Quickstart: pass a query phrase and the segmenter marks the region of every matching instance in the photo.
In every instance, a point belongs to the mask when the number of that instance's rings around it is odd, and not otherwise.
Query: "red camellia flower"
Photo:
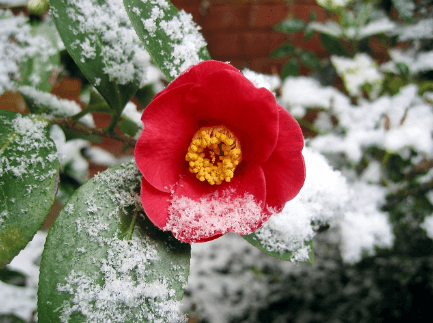
[[[142,176],[141,199],[144,210],[151,221],[162,230],[171,231],[176,238],[185,242],[202,242],[215,239],[230,231],[243,235],[256,231],[273,213],[280,212],[286,203],[297,195],[304,183],[305,169],[302,151],[304,141],[300,127],[294,118],[276,102],[274,95],[266,89],[258,88],[231,65],[215,61],[205,61],[188,69],[158,94],[143,112],[142,119],[144,127],[135,149],[135,159]]]

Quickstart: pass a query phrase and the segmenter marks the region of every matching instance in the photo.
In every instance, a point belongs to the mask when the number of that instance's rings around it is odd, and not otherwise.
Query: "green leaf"
[[[338,39],[334,37],[330,36],[326,34],[320,34],[320,40],[325,49],[332,54],[340,56],[348,56],[348,52]]]
[[[310,40],[314,35],[314,30],[309,28],[310,29],[307,29],[304,35],[304,39],[306,40]]]
[[[294,261],[294,254],[296,250],[291,252],[287,251],[283,253],[278,252],[274,251],[270,251],[268,247],[261,242],[257,235],[254,232],[248,235],[241,236],[251,244],[262,251],[263,252],[271,256],[282,260],[289,261]],[[305,246],[309,246],[310,251],[309,252],[309,258],[308,262],[310,262],[313,266],[314,264],[314,255],[313,242],[312,240],[306,243],[305,242]]]
[[[163,232],[143,217],[142,211],[136,208],[136,203],[140,204],[138,193],[141,175],[133,163],[112,168],[95,176],[76,191],[64,206],[49,233],[46,242],[41,264],[38,297],[38,315],[41,322],[91,322],[168,322],[170,315],[177,316],[176,307],[183,295],[189,271],[190,245],[178,241],[168,232]]]
[[[280,57],[285,57],[289,56],[294,52],[296,48],[292,44],[286,43],[285,43],[272,52],[270,56],[273,57],[277,58]]]
[[[31,85],[36,87],[36,89],[46,92],[51,91],[52,87],[49,81],[51,75],[54,69],[58,67],[60,63],[60,53],[57,46],[57,38],[53,24],[45,20],[41,20],[30,28],[33,36],[44,38],[49,47],[43,49],[46,51],[37,51],[34,55],[30,57],[21,65],[20,74],[22,78],[20,85]]]
[[[321,65],[317,57],[314,53],[307,51],[302,51],[299,55],[299,57],[300,61],[306,65],[308,67],[314,70],[319,71],[321,70]]]
[[[0,268],[4,266],[26,246],[43,223],[52,206],[57,188],[57,180],[59,165],[55,144],[51,139],[47,130],[48,122],[41,118],[23,115],[0,109]]]
[[[295,33],[304,30],[307,26],[307,24],[303,21],[299,19],[295,18],[292,18],[285,20],[275,26],[274,25],[274,30],[279,31],[285,33]]]
[[[291,58],[284,66],[282,72],[282,79],[284,79],[288,77],[289,76],[297,76],[299,75],[299,71],[298,62],[296,58]]]
[[[391,0],[395,8],[399,13],[405,20],[410,20],[413,16],[414,15],[415,5],[413,0]]]
[[[192,20],[192,16],[184,12],[183,10],[179,11],[168,1],[153,1],[131,0],[124,0],[124,4],[130,20],[142,42],[153,59],[155,63],[169,80],[172,80],[191,65],[196,64],[203,60],[210,60],[211,58],[206,48],[206,43],[198,28]]]
[[[79,0],[75,1],[50,0],[51,10],[57,29],[69,53],[91,84],[95,86],[107,102],[112,110],[115,118],[119,117],[124,107],[137,90],[144,74],[147,54],[135,33],[123,8],[113,3],[106,3],[102,1]],[[115,128],[113,124],[110,128]]]

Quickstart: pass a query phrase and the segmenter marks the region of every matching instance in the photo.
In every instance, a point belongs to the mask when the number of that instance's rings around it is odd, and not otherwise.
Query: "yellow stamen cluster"
[[[234,175],[234,171],[241,161],[242,156],[239,139],[229,130],[223,126],[208,126],[200,128],[193,137],[185,158],[189,163],[189,171],[196,174],[196,178],[202,181],[206,181],[212,185],[218,185],[225,181],[230,182]]]

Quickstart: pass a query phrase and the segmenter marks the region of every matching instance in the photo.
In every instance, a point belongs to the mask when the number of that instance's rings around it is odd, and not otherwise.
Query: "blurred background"
[[[433,296],[433,3],[429,0],[379,0],[375,1],[347,0],[171,0],[176,7],[192,14],[193,20],[201,27],[211,57],[216,60],[229,62],[275,93],[279,103],[296,117],[302,128],[308,146],[326,157],[335,173],[345,177],[342,187],[317,189],[321,174],[308,179],[312,193],[303,197],[313,210],[306,207],[298,212],[315,212],[314,235],[315,264],[283,262],[262,253],[234,234],[205,244],[194,245],[189,284],[184,301],[184,309],[190,316],[189,322],[298,322],[428,322]],[[0,323],[35,322],[38,265],[46,233],[42,233],[5,269],[0,270]],[[100,143],[70,141],[62,167],[62,184],[58,199],[44,228],[49,228],[62,205],[74,189],[96,173],[132,157],[133,150],[116,141],[104,138]],[[84,108],[92,96],[90,85],[64,48],[59,50],[59,64],[49,76],[50,92],[61,98],[74,101]],[[140,112],[167,83],[161,74],[152,69],[148,82],[132,100],[136,112]],[[48,20],[47,8],[39,11],[21,0],[0,0],[0,8],[9,9],[16,15],[25,14],[31,21]],[[7,88],[0,97],[0,108],[28,113],[25,101],[18,92]],[[107,114],[93,114],[96,127],[103,128],[111,121]],[[4,31],[0,48],[0,66],[3,45],[10,40]],[[332,199],[338,200],[331,206],[325,204]]]

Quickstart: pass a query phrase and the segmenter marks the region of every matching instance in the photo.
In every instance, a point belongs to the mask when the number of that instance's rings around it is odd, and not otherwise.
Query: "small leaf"
[[[289,261],[293,261],[296,259],[294,258],[296,250],[292,251],[293,252],[287,251],[283,253],[272,251],[269,250],[260,240],[254,232],[248,235],[241,236],[251,244],[265,253],[271,256],[282,260]],[[313,241],[310,241],[304,244],[309,247],[309,258],[308,262],[310,262],[313,266],[314,264],[314,256]]]
[[[43,223],[52,206],[57,188],[57,180],[59,165],[55,144],[51,139],[47,130],[48,122],[41,118],[23,115],[0,109],[0,268],[7,264],[19,251],[25,247]]]
[[[51,10],[57,29],[69,53],[91,84],[95,86],[107,102],[115,115],[119,117],[124,107],[137,90],[144,75],[147,54],[136,35],[122,6],[113,1],[78,0],[76,1],[50,0]]]
[[[274,30],[279,31],[285,33],[293,33],[298,32],[304,30],[307,26],[305,22],[299,19],[295,18],[292,18],[285,20],[278,24],[274,27]]]
[[[292,44],[286,43],[279,47],[273,52],[272,52],[270,56],[276,58],[281,57],[285,57],[289,56],[294,52],[296,48]]]
[[[181,315],[177,306],[185,290],[189,269],[190,245],[178,241],[168,232],[161,231],[150,222],[136,206],[141,176],[134,164],[130,163],[112,168],[95,176],[76,191],[64,206],[49,233],[46,242],[41,264],[38,297],[38,315],[41,322],[137,322],[177,322]]]
[[[348,56],[348,52],[338,39],[334,37],[330,36],[326,34],[320,34],[320,40],[325,49],[332,54],[339,56]]]
[[[288,77],[289,76],[297,76],[299,75],[299,71],[298,62],[296,58],[291,58],[284,66],[282,72],[282,79],[284,79]]]
[[[308,67],[314,70],[319,71],[321,70],[321,65],[317,57],[314,53],[307,51],[302,51],[299,55],[299,57],[300,61],[306,65]]]
[[[183,10],[179,11],[168,1],[164,0],[160,1],[124,0],[124,4],[130,20],[143,44],[153,59],[155,63],[169,80],[172,80],[189,67],[203,60],[210,60],[211,58],[206,48],[206,43],[203,37],[199,32],[199,29],[192,20],[192,16],[184,12]]]

